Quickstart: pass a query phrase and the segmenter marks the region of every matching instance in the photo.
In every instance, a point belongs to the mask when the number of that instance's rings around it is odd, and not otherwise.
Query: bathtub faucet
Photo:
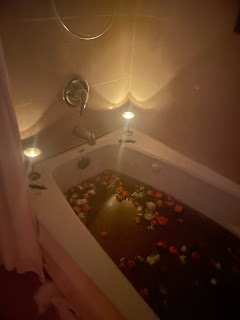
[[[73,132],[75,136],[85,140],[89,145],[93,145],[96,144],[95,135],[87,130],[88,129],[83,128],[78,125],[74,127]]]

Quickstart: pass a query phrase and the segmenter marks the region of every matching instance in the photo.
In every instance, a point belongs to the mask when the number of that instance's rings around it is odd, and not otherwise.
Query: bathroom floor
[[[92,234],[140,294],[158,315],[163,319],[236,319],[236,315],[240,313],[240,240],[211,220],[165,193],[117,172],[105,171],[97,176],[72,188],[65,194],[74,211],[85,224]]]
[[[39,288],[41,284],[39,280],[37,275],[31,272],[23,274],[18,274],[14,271],[8,272],[5,268],[1,266],[0,269],[0,320],[60,320],[53,308],[49,308],[44,314],[40,315],[38,313],[38,309],[33,297],[35,292]]]

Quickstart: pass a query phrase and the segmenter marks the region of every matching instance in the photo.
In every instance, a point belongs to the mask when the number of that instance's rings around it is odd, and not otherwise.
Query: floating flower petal
[[[164,226],[168,224],[168,219],[166,217],[162,216],[159,216],[156,218],[158,223],[162,226]]]
[[[158,254],[153,255],[155,254],[151,255],[146,258],[146,262],[150,265],[152,265],[156,263],[160,260],[160,255]]]

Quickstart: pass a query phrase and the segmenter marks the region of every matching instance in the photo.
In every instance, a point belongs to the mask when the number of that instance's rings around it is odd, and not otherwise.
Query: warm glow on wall
[[[121,115],[126,119],[132,119],[134,117],[134,113],[132,112],[125,112]]]
[[[33,158],[34,157],[39,156],[37,155],[41,154],[41,150],[40,150],[36,148],[27,148],[29,149],[25,149],[23,152],[25,156]]]

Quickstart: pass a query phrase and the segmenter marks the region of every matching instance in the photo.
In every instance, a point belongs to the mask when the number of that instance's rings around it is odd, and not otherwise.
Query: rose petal
[[[157,218],[156,218],[158,223],[162,226],[163,226],[167,225],[168,221],[168,219],[166,217],[162,216],[157,216]]]
[[[161,199],[163,197],[163,193],[159,191],[158,191],[156,192],[155,193],[155,198]]]
[[[139,292],[143,299],[147,300],[149,297],[149,292],[147,288],[142,288],[144,289],[140,289]]]
[[[102,238],[106,238],[108,235],[108,233],[106,231],[102,231],[101,233],[100,231],[100,235]]]
[[[194,251],[191,256],[192,260],[196,261],[200,260],[200,254],[196,251]]]
[[[178,255],[179,251],[178,253],[178,249],[177,249],[173,246],[172,245],[169,249],[169,252],[174,255]]]
[[[158,200],[154,203],[159,207],[162,207],[163,203],[162,200]]]
[[[179,205],[175,205],[174,210],[176,212],[181,213],[183,210],[183,206]]]

